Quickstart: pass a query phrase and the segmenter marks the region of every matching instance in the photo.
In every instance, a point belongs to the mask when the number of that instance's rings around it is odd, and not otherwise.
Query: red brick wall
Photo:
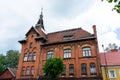
[[[36,40],[34,39],[38,36],[34,30],[31,30],[31,33],[30,31],[27,37],[26,35],[27,39],[27,42],[23,42],[22,45],[21,55],[20,58],[18,67],[18,71],[16,77],[17,79],[27,77],[25,78],[29,77],[38,78],[39,74],[41,77],[43,74],[43,73],[42,69],[44,64],[46,60],[46,53],[51,50],[55,51],[54,52],[54,57],[58,57],[62,58],[64,62],[64,63],[66,66],[66,77],[70,77],[69,74],[69,64],[74,64],[74,77],[80,78],[81,76],[82,78],[81,71],[81,63],[86,63],[87,65],[87,77],[94,77],[90,75],[90,68],[89,64],[92,62],[94,62],[96,66],[97,74],[98,77],[101,73],[101,70],[98,68],[101,67],[97,64],[99,64],[98,53],[97,40],[95,39],[82,41],[78,41],[69,43],[65,43],[49,45],[40,46],[42,42],[41,40]],[[32,76],[23,76],[21,75],[22,67],[26,67],[29,66],[34,66],[35,70],[34,75]],[[27,53],[34,53],[32,52],[36,52],[36,60],[33,62],[24,62],[23,60],[24,58],[24,54]],[[89,46],[91,49],[92,57],[86,58],[85,59],[82,55],[82,48],[86,46]],[[64,49],[66,49],[69,48],[72,50],[72,58],[70,59],[65,59],[67,60],[63,59],[63,57],[63,53]],[[33,47],[31,49],[30,46],[31,41],[33,43]],[[96,31],[95,32],[96,34]]]

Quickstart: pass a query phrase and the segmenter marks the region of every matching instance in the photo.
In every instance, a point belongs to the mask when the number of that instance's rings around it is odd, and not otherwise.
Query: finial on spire
[[[41,8],[41,12],[40,17],[36,25],[36,28],[41,27],[45,30],[44,28],[43,19],[43,8]]]

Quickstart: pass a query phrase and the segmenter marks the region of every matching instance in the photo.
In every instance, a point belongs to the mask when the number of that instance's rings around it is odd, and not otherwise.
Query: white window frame
[[[47,59],[55,57],[54,56],[54,52],[52,51],[48,51],[47,54]]]
[[[117,78],[116,77],[116,71],[114,70],[109,70],[109,78]],[[111,77],[110,71],[114,71],[114,77],[112,75]]]
[[[89,56],[91,56],[91,48],[89,47],[83,47],[82,49],[83,55],[84,57]]]
[[[71,51],[72,53],[71,49],[65,49],[64,52],[64,58],[71,58]]]

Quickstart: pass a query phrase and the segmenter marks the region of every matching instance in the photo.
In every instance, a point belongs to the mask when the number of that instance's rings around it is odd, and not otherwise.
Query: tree
[[[110,3],[116,3],[113,9],[111,10],[114,10],[118,13],[120,13],[120,1],[118,0],[106,0]],[[102,1],[103,1],[104,0],[102,0]]]
[[[20,57],[19,51],[15,50],[9,50],[9,52],[8,50],[5,58],[6,60],[6,65],[4,66],[12,68],[17,68],[18,67],[19,55]]]
[[[111,44],[110,42],[108,45],[109,46],[105,48],[105,51],[109,52],[113,49],[117,49],[118,47],[115,43]]]
[[[43,68],[43,72],[44,72],[46,76],[50,77],[51,80],[56,80],[57,76],[61,73],[62,73],[64,69],[64,66],[63,62],[61,58],[49,58],[46,62]]]
[[[5,65],[4,67],[5,63],[5,56],[2,54],[0,54],[0,73],[5,70]]]
[[[6,55],[0,54],[0,73],[6,69],[8,67],[13,68],[17,68],[19,59],[19,54],[20,56],[19,51],[15,50],[10,50],[8,51],[7,51]]]

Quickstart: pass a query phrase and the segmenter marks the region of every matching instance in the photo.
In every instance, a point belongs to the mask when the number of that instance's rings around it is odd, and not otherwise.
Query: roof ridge
[[[47,33],[47,35],[50,34],[58,33],[63,32],[73,31],[74,30],[80,29],[84,30],[80,27],[78,28],[68,29],[59,31],[51,32],[52,33]]]

